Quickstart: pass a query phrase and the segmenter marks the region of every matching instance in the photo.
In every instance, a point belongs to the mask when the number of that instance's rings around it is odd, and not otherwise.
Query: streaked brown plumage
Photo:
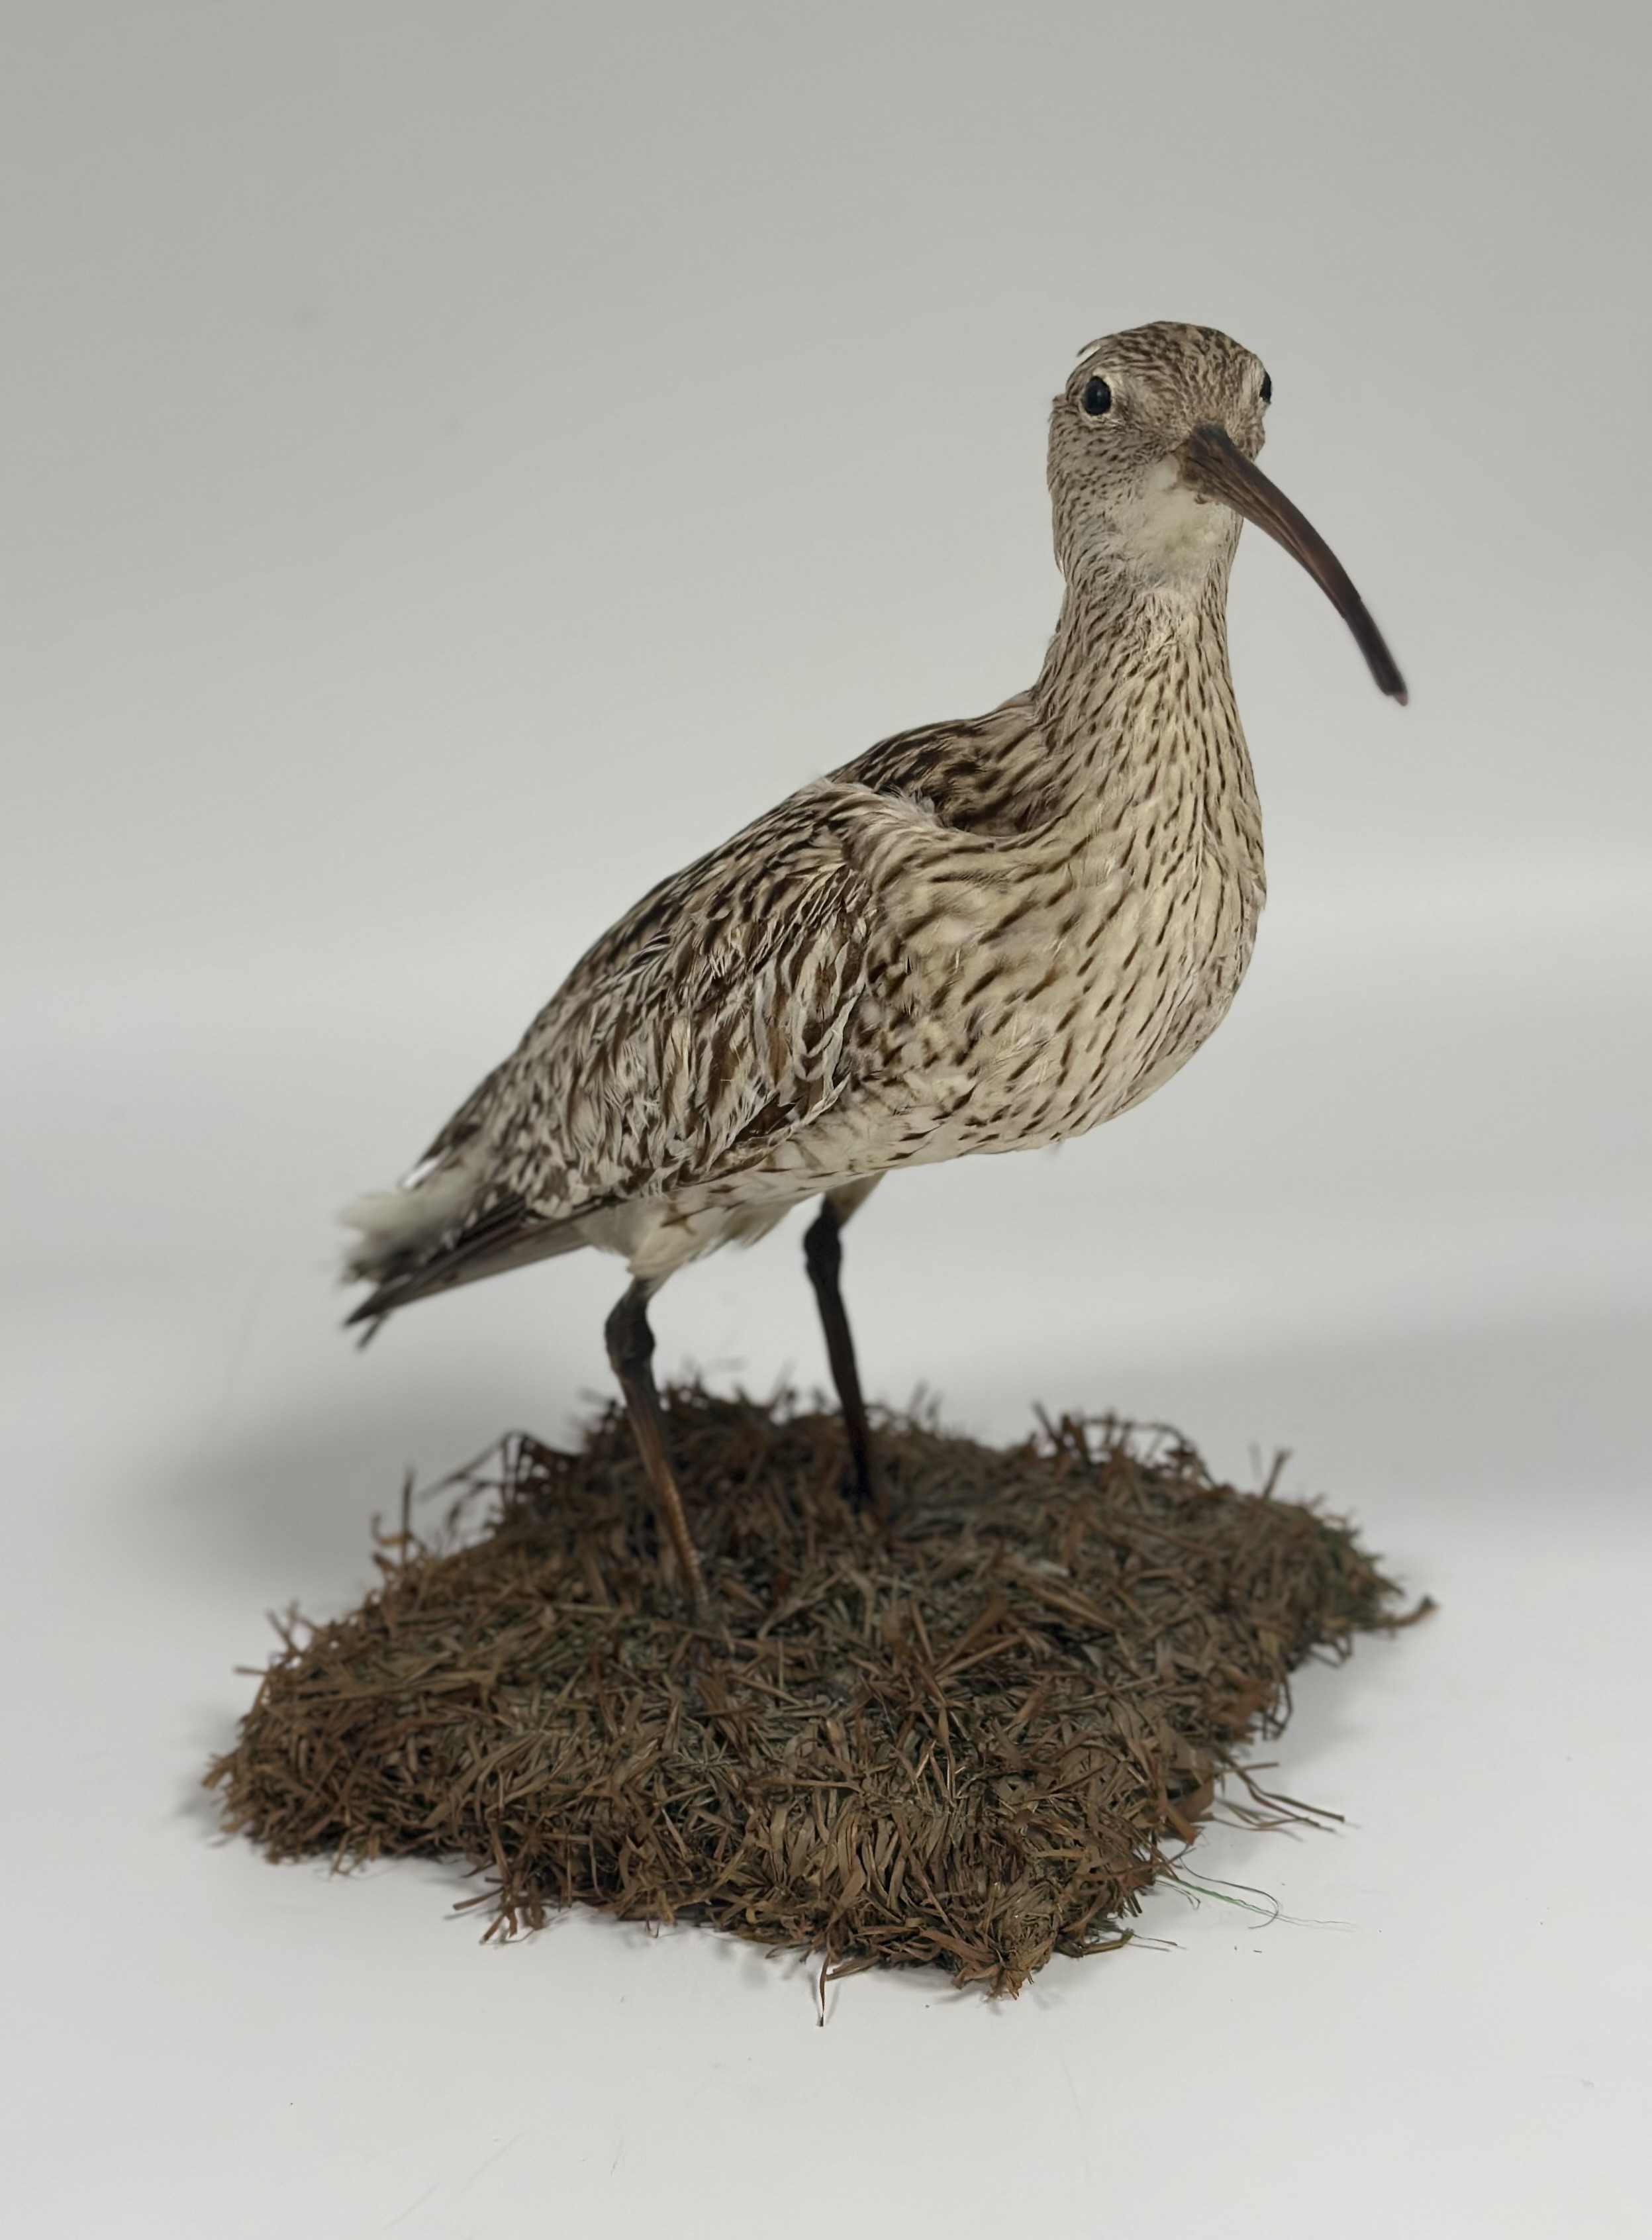
[[[883,1173],[913,1163],[1059,1143],[1136,1104],[1186,1062],[1226,1012],[1249,958],[1264,891],[1260,810],[1228,670],[1224,599],[1242,513],[1267,528],[1308,564],[1351,623],[1383,689],[1405,697],[1389,653],[1329,550],[1254,466],[1269,386],[1259,360],[1215,330],[1163,323],[1108,338],[1086,350],[1052,410],[1049,476],[1066,597],[1036,684],[984,717],[900,735],[799,792],[647,897],[584,957],[510,1056],[459,1110],[403,1188],[351,1209],[360,1237],[346,1272],[376,1286],[352,1319],[374,1321],[420,1297],[587,1243],[625,1257],[635,1282],[610,1326],[610,1347],[690,1590],[700,1590],[648,1374],[647,1297],[677,1266],[727,1242],[755,1238],[806,1197],[827,1200],[809,1250],[864,1495],[870,1457],[836,1282],[837,1227]]]

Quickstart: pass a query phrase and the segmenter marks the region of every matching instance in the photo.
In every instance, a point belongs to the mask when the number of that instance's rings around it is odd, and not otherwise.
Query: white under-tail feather
[[[379,1280],[435,1249],[460,1223],[476,1196],[482,1161],[473,1153],[461,1152],[436,1164],[421,1166],[394,1190],[365,1195],[342,1210],[339,1222],[357,1233],[356,1243],[346,1248],[342,1277],[347,1282]]]

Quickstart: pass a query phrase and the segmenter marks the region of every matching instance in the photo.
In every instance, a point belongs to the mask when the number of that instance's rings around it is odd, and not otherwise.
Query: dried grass
[[[1345,1653],[1357,1630],[1392,1623],[1395,1590],[1338,1523],[1304,1505],[1218,1485],[1177,1437],[1069,1418],[1003,1451],[903,1418],[881,1426],[892,1522],[852,1513],[841,1498],[842,1423],[835,1417],[680,1389],[669,1395],[670,1440],[717,1603],[721,1628],[694,1628],[657,1563],[653,1515],[626,1420],[610,1410],[568,1454],[518,1434],[449,1484],[456,1506],[431,1543],[404,1530],[384,1542],[382,1585],[344,1619],[288,1626],[234,1750],[213,1767],[229,1823],[278,1859],[326,1853],[347,1862],[409,1853],[466,1860],[487,1877],[494,1930],[516,1930],[576,1902],[649,1923],[696,1917],[748,1938],[820,1954],[829,1973],[876,1963],[939,1963],[961,1981],[1013,1993],[1053,1953],[1084,1954],[1116,1943],[1171,1844],[1188,1841],[1244,1741],[1283,1724],[1289,1670],[1315,1650]]]

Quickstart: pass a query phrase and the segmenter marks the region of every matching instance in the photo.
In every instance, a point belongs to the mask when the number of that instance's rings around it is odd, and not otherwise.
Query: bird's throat
[[[1117,575],[1070,585],[1032,698],[1044,733],[1054,786],[1067,801],[1112,823],[1149,812],[1157,796],[1191,787],[1243,852],[1252,827],[1260,862],[1260,825],[1253,777],[1231,683],[1224,622],[1228,567],[1222,563],[1198,580],[1146,586]]]

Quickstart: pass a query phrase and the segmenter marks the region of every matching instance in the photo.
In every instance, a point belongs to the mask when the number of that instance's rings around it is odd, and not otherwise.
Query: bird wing
[[[856,863],[843,797],[856,790],[827,780],[798,794],[719,850],[654,890],[583,957],[489,1085],[479,1123],[488,1139],[488,1194],[513,1193],[542,1220],[679,1189],[759,1158],[775,1141],[817,1118],[843,1096],[856,1077],[856,1017],[868,990],[870,896],[865,872]]]
[[[869,982],[869,887],[855,859],[853,803],[866,790],[829,778],[803,790],[722,847],[652,890],[588,952],[530,1026],[516,1051],[490,1074],[441,1130],[401,1193],[365,1202],[347,1218],[373,1230],[347,1270],[377,1284],[349,1320],[370,1323],[412,1300],[570,1247],[581,1217],[642,1197],[659,1197],[762,1160],[783,1138],[828,1111],[852,1086],[863,1057],[855,1030]],[[419,1203],[453,1212],[422,1224]]]
[[[822,1119],[891,1067],[909,1003],[905,958],[887,905],[891,881],[919,882],[930,853],[953,863],[973,841],[986,850],[1017,828],[1016,803],[1037,798],[1031,775],[1047,759],[1031,703],[1023,695],[982,717],[896,735],[788,800],[643,899],[576,966],[497,1077],[489,1124],[500,1183],[544,1210],[662,1194],[763,1163],[785,1137]]]
[[[653,890],[586,954],[528,1030],[516,1051],[485,1079],[438,1135],[414,1177],[432,1206],[455,1209],[423,1227],[392,1207],[384,1243],[370,1240],[350,1265],[380,1284],[351,1319],[370,1321],[412,1298],[569,1248],[583,1216],[764,1165],[792,1136],[853,1102],[886,1074],[900,1072],[901,1142],[907,1156],[949,1113],[948,1085],[915,1017],[900,940],[888,917],[888,882],[932,847],[947,855],[1012,828],[1004,795],[1010,758],[1033,737],[1032,711],[1019,700],[975,723],[937,726],[885,741],[830,777],[803,789],[723,845]]]

